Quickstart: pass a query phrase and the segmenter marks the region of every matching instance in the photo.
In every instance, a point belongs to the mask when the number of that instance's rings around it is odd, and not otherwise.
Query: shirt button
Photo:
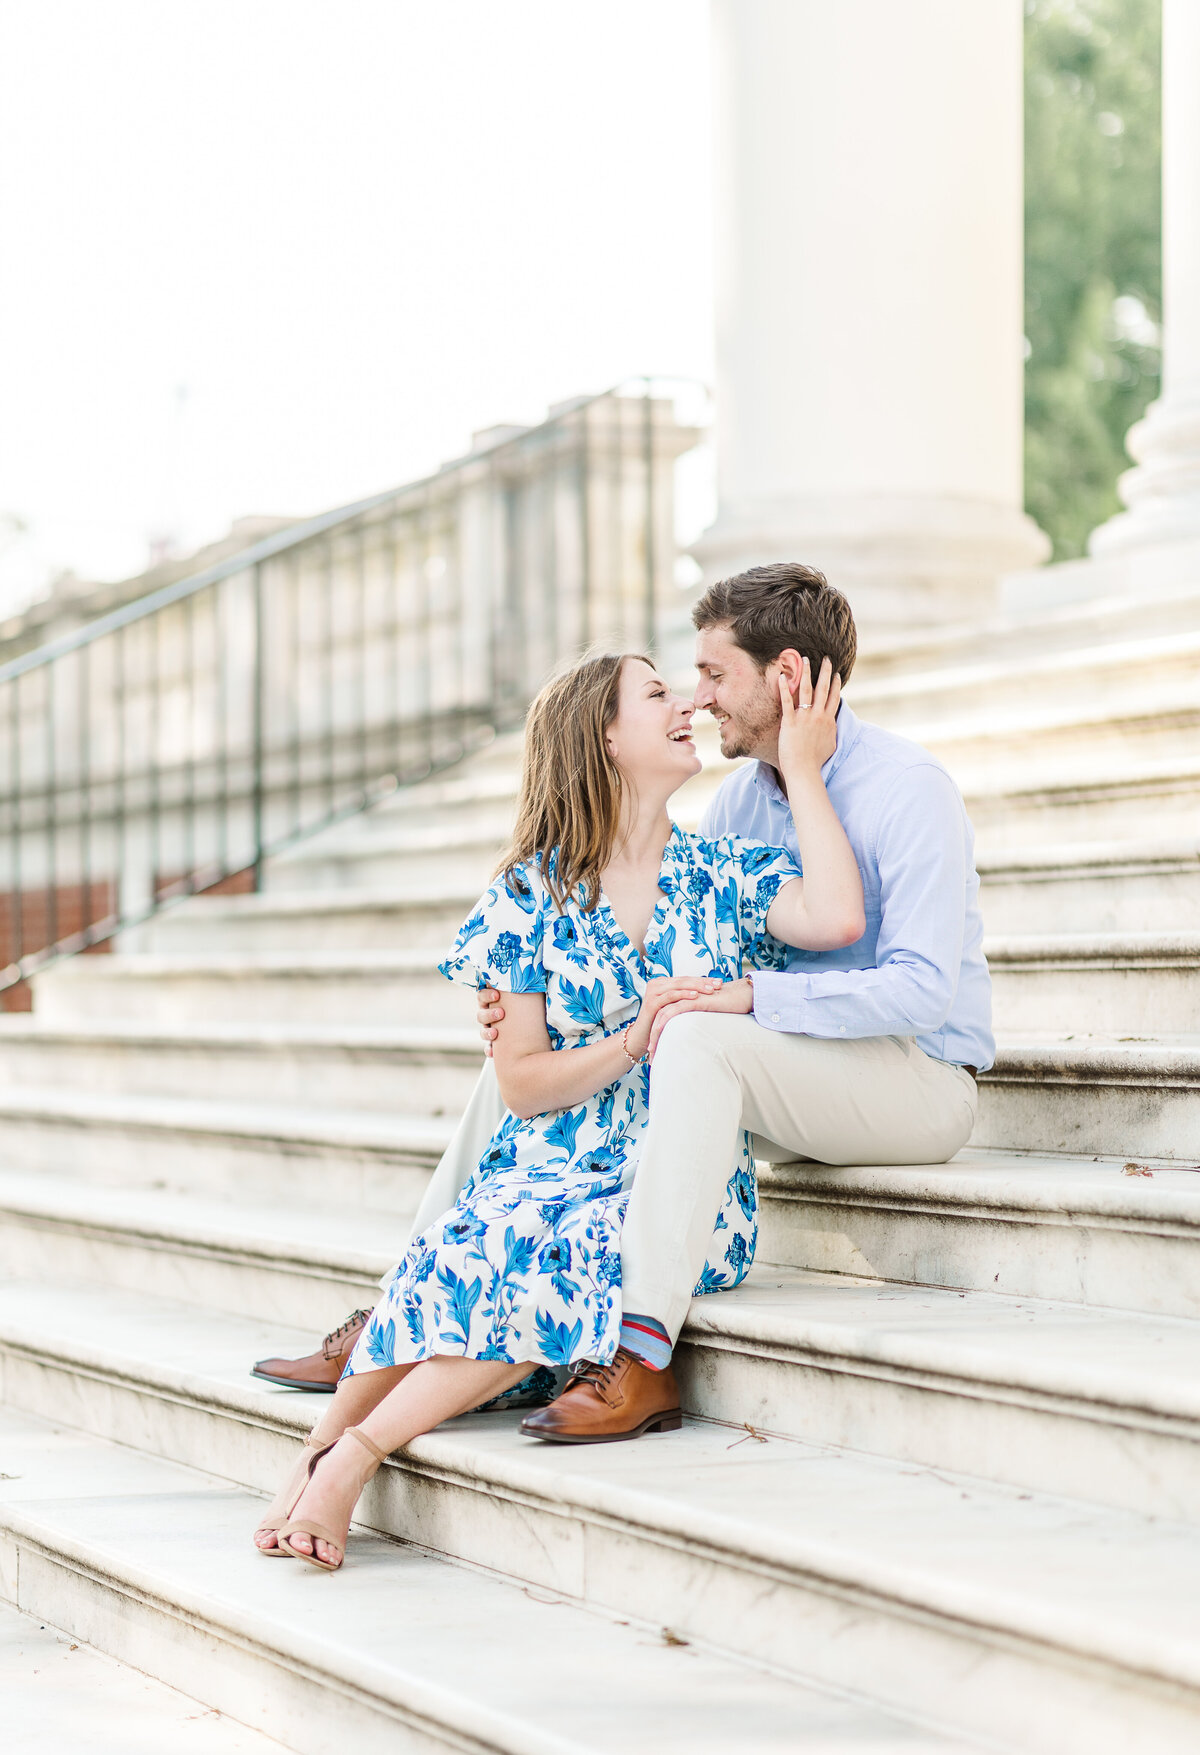
[[[771,1013],[771,1021],[774,1023],[778,1023],[781,1021],[779,1013]]]
[[[846,1025],[839,1026],[839,1033],[844,1034],[846,1031],[846,1027]]]

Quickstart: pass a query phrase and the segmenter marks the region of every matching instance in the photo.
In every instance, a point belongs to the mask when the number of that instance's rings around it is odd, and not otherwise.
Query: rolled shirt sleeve
[[[826,1038],[930,1035],[944,1028],[957,990],[963,949],[965,896],[969,877],[962,801],[949,775],[933,765],[912,767],[884,794],[873,839],[879,868],[881,911],[875,967],[753,973],[754,1017],[765,1028]]]

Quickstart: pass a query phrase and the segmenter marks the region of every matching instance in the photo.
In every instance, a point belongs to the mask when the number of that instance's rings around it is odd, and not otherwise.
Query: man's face
[[[728,626],[715,625],[698,631],[695,660],[699,678],[695,693],[696,707],[709,710],[719,723],[722,754],[728,758],[751,757],[774,764],[778,754],[778,734],[781,716],[777,664],[770,665],[761,673],[752,658],[732,639]]]

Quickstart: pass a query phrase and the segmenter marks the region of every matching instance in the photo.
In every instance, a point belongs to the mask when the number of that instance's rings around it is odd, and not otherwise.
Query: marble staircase
[[[1074,606],[1018,628],[952,630],[864,660],[849,694],[857,712],[927,741],[961,777],[977,827],[1001,1047],[972,1145],[947,1167],[763,1166],[760,1260],[743,1289],[695,1303],[678,1357],[689,1417],[681,1434],[566,1452],[522,1440],[507,1414],[456,1420],[391,1459],[365,1497],[351,1561],[337,1580],[258,1558],[247,1544],[258,1506],[321,1402],[250,1378],[254,1357],[301,1350],[374,1293],[480,1065],[470,998],[437,977],[435,961],[488,875],[514,801],[519,747],[513,738],[276,861],[260,895],[196,899],[162,915],[117,954],[65,961],[37,978],[34,1013],[0,1018],[0,1583],[8,1602],[223,1715],[255,1750],[461,1750],[560,1755],[660,1749],[872,1755],[1113,1755],[1130,1747],[1184,1755],[1200,1735],[1200,1029],[1192,1011],[1200,949],[1200,646],[1192,597],[1156,604]],[[678,800],[690,824],[727,770],[708,742],[705,771]]]

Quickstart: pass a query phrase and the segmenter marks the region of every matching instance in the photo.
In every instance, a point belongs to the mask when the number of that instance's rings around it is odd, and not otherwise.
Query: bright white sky
[[[712,377],[706,0],[204,0],[0,0],[0,520],[17,515],[30,531],[16,543],[0,528],[0,609],[66,568],[98,580],[139,571],[153,535],[170,532],[187,548],[222,532],[238,513],[306,514],[424,474],[465,449],[473,428],[540,418],[548,403],[644,372]]]

